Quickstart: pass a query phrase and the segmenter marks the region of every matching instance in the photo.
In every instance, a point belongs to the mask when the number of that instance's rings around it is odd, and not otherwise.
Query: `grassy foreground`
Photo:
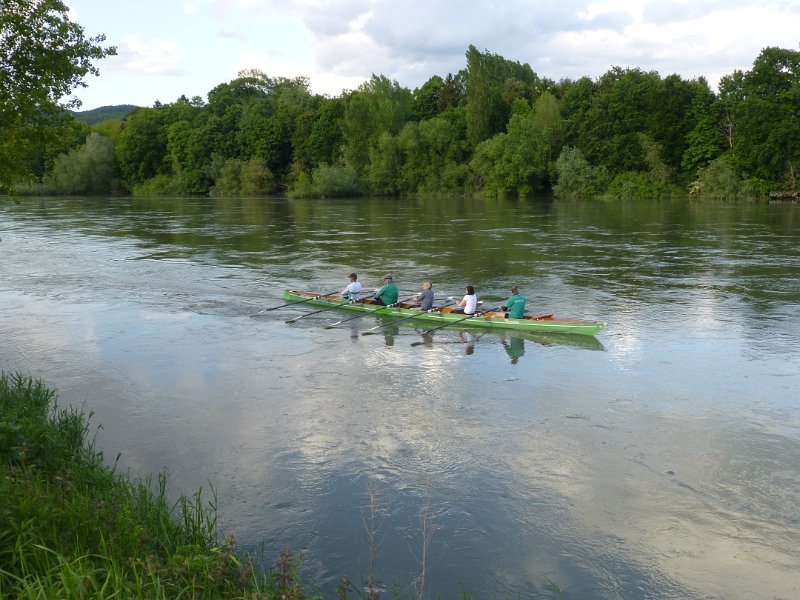
[[[104,465],[102,456],[87,442],[88,418],[80,410],[57,408],[55,393],[40,382],[24,376],[0,373],[0,598],[73,599],[145,598],[150,599],[202,598],[283,599],[319,598],[303,589],[296,577],[296,562],[287,551],[277,563],[274,572],[265,573],[255,569],[251,560],[237,555],[232,537],[219,543],[214,503],[202,500],[201,491],[170,506],[166,496],[166,477],[160,474],[157,481],[130,481]],[[344,599],[351,590],[345,581],[337,596]]]

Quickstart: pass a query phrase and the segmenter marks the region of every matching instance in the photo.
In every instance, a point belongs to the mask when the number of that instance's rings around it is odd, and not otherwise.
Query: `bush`
[[[164,196],[179,195],[181,191],[180,183],[177,178],[171,175],[163,174],[159,174],[133,187],[132,192],[133,196]]]
[[[654,181],[649,173],[631,171],[622,173],[614,177],[607,189],[605,196],[611,198],[628,199],[653,199],[674,197],[683,193],[678,187]]]
[[[555,169],[557,182],[553,187],[553,191],[556,196],[565,199],[591,198],[601,193],[606,185],[607,175],[604,168],[592,167],[579,150],[572,147],[564,147],[555,163]]]
[[[52,170],[43,176],[41,184],[19,185],[14,190],[19,193],[62,194],[108,194],[119,187],[119,172],[115,155],[114,144],[109,138],[94,132],[87,135],[85,144],[55,159]]]
[[[288,194],[289,198],[310,198],[318,196],[314,188],[313,181],[311,175],[305,172],[301,172],[295,180]]]
[[[346,165],[334,165],[320,164],[312,173],[313,188],[318,195],[325,197],[339,197],[356,196],[360,194],[360,189],[357,172],[352,166]]]
[[[690,186],[690,193],[703,198],[729,200],[736,200],[756,196],[753,185],[743,180],[734,170],[727,158],[723,156],[714,160],[698,172],[698,179]]]
[[[211,196],[249,196],[264,195],[274,193],[276,189],[275,178],[263,160],[255,158],[245,161],[233,158],[228,160],[223,164],[215,183],[209,192]]]

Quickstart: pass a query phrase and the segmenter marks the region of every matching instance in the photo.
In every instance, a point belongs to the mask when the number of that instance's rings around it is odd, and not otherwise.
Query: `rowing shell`
[[[580,320],[557,317],[551,315],[529,316],[519,319],[505,317],[503,312],[492,311],[464,320],[457,327],[499,329],[535,332],[568,333],[594,336],[604,328],[605,322]],[[405,302],[394,306],[376,310],[379,305],[374,303],[371,299],[340,305],[338,309],[354,312],[373,312],[376,316],[401,317],[415,317],[411,320],[440,325],[464,319],[464,313],[454,313],[454,308],[449,307],[435,308],[430,312],[420,311],[413,303]],[[305,304],[332,307],[343,302],[343,298],[337,294],[308,300]],[[298,301],[320,295],[316,292],[286,290],[282,297],[288,302]]]

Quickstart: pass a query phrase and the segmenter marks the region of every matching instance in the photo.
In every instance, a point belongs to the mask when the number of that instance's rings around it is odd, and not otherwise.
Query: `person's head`
[[[432,285],[430,281],[424,281],[422,285],[422,289],[424,290],[428,290],[432,289]]]
[[[470,285],[467,285],[465,288],[466,293],[469,295],[473,295],[475,294],[474,287]]]
[[[511,290],[512,294],[518,294],[519,292],[518,286],[516,285],[512,285]]]
[[[392,275],[388,274],[383,277],[384,284],[392,283],[393,279]]]
[[[354,282],[357,280],[357,274],[354,272],[349,275],[349,279]]]

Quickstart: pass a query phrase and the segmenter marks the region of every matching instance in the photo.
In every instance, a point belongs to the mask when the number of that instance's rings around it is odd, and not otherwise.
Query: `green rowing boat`
[[[516,330],[521,331],[577,334],[595,336],[606,324],[602,322],[579,320],[555,317],[551,314],[536,316],[526,316],[520,319],[506,318],[503,312],[493,311],[478,313],[473,317],[466,318],[464,314],[454,312],[454,307],[437,307],[427,312],[420,311],[413,303],[405,302],[389,307],[381,308],[369,298],[350,303],[342,304],[344,300],[339,294],[323,295],[313,292],[286,290],[282,296],[286,301],[292,303],[301,301],[305,304],[333,308],[354,312],[371,312],[377,316],[396,317],[406,317],[433,325],[442,325],[459,321],[458,327]]]

